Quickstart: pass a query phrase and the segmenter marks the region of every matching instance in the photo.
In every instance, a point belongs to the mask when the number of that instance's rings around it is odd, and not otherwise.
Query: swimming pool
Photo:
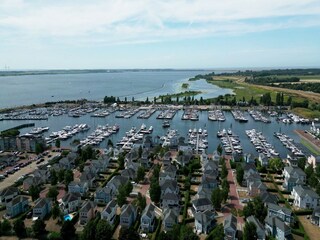
[[[68,214],[64,216],[64,221],[71,221],[73,217],[73,215],[72,214]]]

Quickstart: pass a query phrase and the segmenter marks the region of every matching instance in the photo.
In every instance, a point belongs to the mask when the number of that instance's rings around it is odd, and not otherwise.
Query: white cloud
[[[152,1],[140,0],[92,1],[34,1],[12,0],[0,0],[0,36],[9,33],[31,38],[51,38],[61,41],[69,41],[75,43],[101,43],[114,44],[134,42],[141,43],[180,38],[198,37],[219,34],[236,34],[294,27],[320,26],[320,2],[316,0],[198,0],[156,0]]]

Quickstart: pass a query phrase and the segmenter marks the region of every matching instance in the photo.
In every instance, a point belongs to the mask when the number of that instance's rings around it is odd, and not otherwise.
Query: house
[[[320,206],[320,199],[319,195],[310,188],[311,187],[305,186],[299,186],[301,185],[293,187],[291,194],[294,199],[294,206],[298,207],[299,208],[306,208],[313,209],[319,206]]]
[[[88,171],[84,171],[81,175],[79,179],[81,183],[87,183],[88,187],[89,188],[93,188],[94,186],[94,182],[96,178],[96,175],[92,172]]]
[[[266,186],[260,179],[255,179],[257,180],[250,181],[248,184],[248,193],[249,195],[254,197],[259,195],[263,192],[267,191],[267,187]]]
[[[241,162],[243,158],[243,154],[235,151],[232,152],[231,160],[234,162]]]
[[[219,152],[215,150],[212,155],[212,160],[218,162],[219,162],[219,161],[221,157],[222,156],[218,153]]]
[[[171,156],[171,152],[169,151],[165,153],[163,157],[162,164],[163,162],[163,166],[166,166],[171,165],[172,158]]]
[[[65,157],[61,159],[58,164],[60,169],[63,169],[70,170],[74,169],[75,166],[74,161],[70,161],[68,157]]]
[[[163,227],[164,231],[167,231],[172,230],[173,226],[177,224],[178,224],[178,215],[175,210],[171,209],[166,209],[163,214],[164,215],[163,222]]]
[[[33,176],[36,178],[40,178],[42,183],[47,183],[45,182],[49,181],[51,174],[49,170],[47,169],[37,169],[33,172]]]
[[[113,225],[116,217],[117,208],[118,208],[117,202],[114,199],[110,201],[101,213],[101,219],[103,219],[107,220],[109,224]]]
[[[244,161],[246,163],[253,163],[254,164],[255,163],[255,159],[254,158],[250,153],[247,153],[243,155]]]
[[[24,179],[23,184],[23,189],[24,191],[28,191],[31,186],[39,186],[43,184],[43,182],[40,177],[35,177],[31,176]]]
[[[164,208],[174,208],[178,210],[180,209],[179,200],[180,200],[179,195],[180,194],[168,192],[161,197],[161,207]]]
[[[5,205],[6,204],[11,201],[12,201],[13,198],[19,194],[19,192],[18,188],[14,187],[8,187],[6,188],[0,192],[0,203]]]
[[[137,214],[137,209],[134,205],[130,204],[126,204],[121,208],[120,221],[120,225],[123,227],[127,227],[127,228],[131,227],[136,220]]]
[[[11,202],[7,203],[6,208],[6,215],[12,218],[22,213],[26,212],[29,208],[28,204],[29,202],[29,201],[28,197],[18,195],[13,198]]]
[[[177,179],[176,175],[177,169],[175,166],[170,164],[163,168],[163,169],[159,174],[159,181],[160,185],[164,185],[162,184],[167,180],[175,180]]]
[[[212,189],[206,188],[202,186],[204,185],[200,184],[198,188],[197,194],[196,197],[199,198],[206,198],[211,199]]]
[[[155,206],[151,203],[149,204],[148,204],[142,213],[141,217],[141,221],[140,226],[143,232],[150,233],[148,232],[153,232],[155,229],[156,220],[155,213]]]
[[[207,234],[209,233],[215,224],[215,213],[209,210],[206,210],[202,212],[197,212],[194,214],[195,220],[195,227],[198,234],[202,233]]]
[[[149,155],[149,151],[146,149],[144,149],[142,153],[140,160],[139,158],[140,165],[144,167],[145,168],[149,168],[150,166]]]
[[[89,187],[87,182],[79,182],[73,181],[69,183],[68,188],[68,192],[71,193],[80,193],[82,197],[83,196],[89,191]]]
[[[95,218],[96,214],[96,203],[95,203],[92,201],[86,201],[82,206],[79,212],[79,214],[80,224],[83,225],[87,224],[91,219]]]
[[[285,207],[282,207],[278,205],[272,203],[268,203],[267,205],[268,211],[268,217],[276,216],[277,217],[283,221],[288,224],[290,224],[294,222],[294,218],[293,214],[291,210]]]
[[[258,239],[258,240],[262,240],[266,239],[265,229],[263,225],[261,223],[257,218],[253,216],[249,216],[246,220],[248,222],[252,222],[256,227],[256,231]]]
[[[186,153],[185,153],[182,155],[177,156],[177,163],[179,163],[179,165],[183,167],[188,164],[191,160],[192,158],[192,154]]]
[[[95,192],[94,195],[94,201],[97,203],[102,203],[106,204],[106,203],[110,202],[113,196],[112,189],[106,186],[106,187],[101,188],[100,186]]]
[[[277,195],[273,194],[269,193],[271,192],[266,191],[262,191],[260,194],[260,197],[263,203],[267,204],[270,203],[277,204],[278,200],[279,200]]]
[[[113,177],[112,178],[107,184],[106,187],[110,188],[112,191],[113,196],[115,196],[118,192],[118,190],[121,186],[126,184],[129,179],[126,177],[119,175],[117,175]]]
[[[292,191],[293,187],[299,185],[305,185],[306,181],[306,175],[302,169],[298,167],[288,166],[289,167],[285,167],[283,171],[284,181],[283,186],[286,190],[291,191]]]
[[[216,175],[217,177],[218,173],[218,163],[214,161],[210,161],[212,160],[208,161],[204,164],[202,166],[202,170],[204,174],[216,173],[213,175]]]
[[[282,240],[291,239],[291,228],[286,224],[279,218],[275,216],[271,217],[267,217],[265,220],[265,226],[266,232],[268,236],[271,236],[278,240]]]
[[[260,162],[261,166],[268,166],[269,162],[269,161],[268,157],[264,154],[263,153],[259,153],[258,160]]]
[[[311,222],[319,227],[320,227],[320,207],[316,207],[313,211],[311,218]]]
[[[307,159],[307,161],[308,165],[312,165],[313,167],[314,168],[315,168],[319,165],[320,161],[320,156],[316,156],[310,155]]]
[[[60,204],[59,205],[61,209],[61,211],[65,214],[71,213],[72,212],[77,211],[81,204],[81,194],[79,193],[67,193],[63,198],[59,200]]]
[[[234,240],[236,239],[237,227],[237,219],[234,215],[230,214],[224,220],[224,229],[225,239],[228,240]]]
[[[33,218],[44,219],[48,213],[49,215],[50,211],[51,213],[52,203],[51,199],[45,198],[40,198],[39,200],[38,198],[33,209]]]
[[[212,190],[216,189],[218,186],[217,176],[216,175],[212,175],[204,174],[202,177],[201,182],[201,186],[202,184],[203,188],[206,188]]]
[[[137,173],[138,172],[134,171],[135,170],[131,168],[127,168],[125,169],[121,172],[121,176],[122,176],[128,179],[132,180],[136,179],[137,175]]]
[[[207,198],[198,198],[192,201],[193,211],[196,212],[202,212],[206,210],[213,211],[214,209],[211,201]]]
[[[178,194],[179,193],[179,189],[178,184],[176,180],[165,180],[162,184],[161,186],[160,184],[161,190],[161,196],[162,196],[166,193],[174,193]]]

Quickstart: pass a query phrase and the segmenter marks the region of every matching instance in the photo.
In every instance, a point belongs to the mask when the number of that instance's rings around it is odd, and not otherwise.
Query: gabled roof
[[[212,205],[212,202],[207,198],[200,198],[196,199],[192,201],[192,205],[194,205],[196,207],[211,205]]]
[[[76,201],[76,200],[80,200],[81,198],[81,197],[80,193],[68,193],[62,198],[62,202],[66,203]]]
[[[35,203],[34,209],[35,208],[43,208],[43,207],[51,202],[51,200],[47,198],[42,198],[38,199]]]
[[[126,184],[128,180],[128,178],[120,175],[117,175],[113,177],[107,184],[107,186],[111,186],[109,185],[114,184],[117,189],[122,185]]]
[[[165,193],[162,197],[162,200],[170,200],[179,201],[179,197],[178,194],[172,193],[167,193],[169,192]]]
[[[278,205],[272,203],[268,203],[267,205],[268,209],[273,210],[278,212],[282,211],[284,214],[288,215],[292,215],[292,211],[289,209],[285,207],[282,207]]]
[[[109,214],[113,211],[111,210],[117,206],[117,203],[114,199],[112,200],[108,203],[103,211],[108,213]]]
[[[177,170],[176,166],[175,166],[171,164],[169,165],[164,167],[162,171],[162,172],[167,173],[176,173],[177,171]]]
[[[260,196],[261,200],[265,203],[271,203],[276,204],[278,200],[278,199],[277,195],[271,194],[270,192],[266,191],[262,191],[260,194]]]
[[[168,188],[173,191],[175,191],[178,187],[177,181],[176,180],[168,179],[164,181],[161,186],[160,185],[162,191],[164,191]]]
[[[96,207],[96,203],[95,203],[92,201],[86,201],[82,206],[80,210],[80,212],[85,212],[85,213]]]
[[[141,217],[146,216],[151,219],[152,217],[153,219],[155,212],[154,214],[155,208],[155,207],[151,202],[150,205],[149,203],[143,211],[142,215],[143,216]]]
[[[303,186],[299,185],[292,188],[297,192],[298,196],[299,196],[303,198],[303,197],[307,197],[308,196],[312,198],[316,198],[318,199],[320,198],[318,194],[309,187],[307,186]]]
[[[286,232],[291,229],[290,228],[285,222],[284,222],[279,218],[275,216],[271,216],[273,217],[268,217],[265,219],[265,223],[273,228],[275,226],[280,229],[282,230],[280,231]]]
[[[235,232],[237,229],[237,218],[233,215],[231,214],[227,216],[224,220],[224,229],[230,228],[234,230]]]
[[[124,205],[121,209],[121,213],[120,217],[130,217],[133,213],[134,215],[136,211],[136,207],[134,205],[130,204],[128,204]]]
[[[0,196],[3,197],[9,196],[16,193],[18,194],[19,191],[18,188],[14,187],[9,187],[5,189],[0,192]]]
[[[257,218],[253,216],[249,216],[246,220],[247,222],[251,222],[255,224],[254,225],[256,226],[257,229],[257,232],[260,231],[264,232],[264,227],[261,223]]]
[[[171,222],[178,223],[178,217],[175,212],[175,211],[171,209],[167,209],[164,213],[164,216],[163,221],[166,222]]]
[[[99,194],[100,193],[111,194],[112,193],[112,189],[106,186],[106,187],[101,188],[103,187],[101,187],[97,188],[96,192],[94,193]]]
[[[290,166],[285,167],[284,170],[285,171],[292,177],[306,176],[305,172],[300,168],[298,167],[294,167],[290,165]]]
[[[215,219],[215,215],[212,211],[208,210],[203,211],[205,212],[199,212],[195,213],[194,217],[196,218],[194,219],[202,224],[206,224],[210,222]]]
[[[28,197],[19,195],[17,196],[15,196],[12,201],[8,203],[8,205],[13,206],[21,202],[28,201],[29,199]]]

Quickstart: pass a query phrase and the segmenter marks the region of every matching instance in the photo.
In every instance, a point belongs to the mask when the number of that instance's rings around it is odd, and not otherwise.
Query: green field
[[[298,115],[303,116],[307,118],[320,118],[320,111],[313,110],[304,108],[295,108],[291,110]]]
[[[307,148],[308,148],[309,151],[318,156],[319,154],[320,156],[320,151],[319,151],[312,146],[312,144],[311,144],[306,140],[302,138],[301,139],[301,143]]]

